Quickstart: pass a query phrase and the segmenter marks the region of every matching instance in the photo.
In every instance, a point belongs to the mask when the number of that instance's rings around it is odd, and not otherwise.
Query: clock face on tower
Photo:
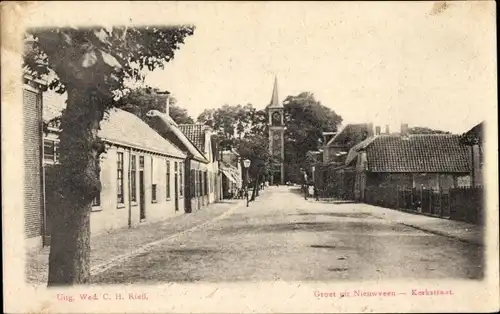
[[[272,124],[275,125],[280,125],[281,123],[281,114],[278,112],[274,112],[272,115]]]

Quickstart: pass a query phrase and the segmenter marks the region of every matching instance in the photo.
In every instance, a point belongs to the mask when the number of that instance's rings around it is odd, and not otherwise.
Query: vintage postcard
[[[495,312],[499,310],[499,258],[496,9],[494,1],[350,2],[124,2],[5,2],[1,3],[2,135],[2,208],[4,313],[198,313]]]

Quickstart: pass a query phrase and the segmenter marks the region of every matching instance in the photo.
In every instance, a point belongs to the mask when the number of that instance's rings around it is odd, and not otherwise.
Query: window
[[[199,183],[198,185],[199,178],[198,171],[196,170],[194,171],[195,181],[194,179],[195,183],[195,188],[194,192],[195,190],[194,196],[198,197],[196,196],[198,196]]]
[[[136,157],[137,156],[133,155],[131,157],[131,178],[130,176],[131,182],[131,201],[136,202],[137,200],[136,180],[136,171],[137,173],[136,166]]]
[[[157,202],[157,186],[156,184],[152,184],[152,193],[151,195],[153,204],[155,202]]]
[[[179,163],[179,179],[180,183],[179,194],[182,198],[183,194],[184,186],[183,169],[183,162]]]
[[[144,169],[144,156],[140,156],[139,159],[139,169],[142,170]]]
[[[117,202],[118,204],[122,204],[124,203],[123,182],[123,153],[119,152],[117,154]]]
[[[170,199],[170,161],[168,160],[166,160],[166,198],[167,200]]]
[[[97,206],[95,207],[100,206],[101,199],[100,198],[100,194],[98,195],[93,199],[92,204],[93,208],[95,206]]]
[[[201,196],[203,195],[203,172],[199,171],[198,172],[198,177],[199,175],[198,184],[200,185],[198,189],[199,193],[198,195]]]
[[[204,195],[208,195],[208,174],[206,170],[203,174],[204,176],[203,180],[204,184]]]
[[[157,188],[155,172],[154,167],[154,158],[152,155],[150,159],[151,178],[151,201],[152,203],[156,203],[157,201]]]
[[[58,142],[54,142],[54,158],[55,162],[58,162],[59,160],[59,144]]]
[[[190,172],[190,186],[189,197],[192,198],[195,196],[196,180],[195,170],[191,169]]]
[[[55,142],[53,141],[48,140],[44,140],[44,160],[48,162],[55,162]]]

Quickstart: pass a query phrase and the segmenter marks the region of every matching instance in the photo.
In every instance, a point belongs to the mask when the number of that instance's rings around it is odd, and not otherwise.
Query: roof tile
[[[196,147],[198,150],[204,153],[205,151],[205,134],[206,126],[202,124],[181,124],[177,126],[179,127],[179,129],[185,134]]]
[[[460,143],[458,135],[444,134],[421,134],[408,136],[394,135],[384,135],[378,136],[370,141],[365,141],[365,147],[359,147],[365,149],[368,163],[368,170],[372,172],[402,172],[406,173],[425,172],[456,173],[466,173],[470,171],[471,167],[470,157],[468,148]]]

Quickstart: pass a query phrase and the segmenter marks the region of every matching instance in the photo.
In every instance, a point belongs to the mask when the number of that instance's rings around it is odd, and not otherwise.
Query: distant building
[[[208,203],[213,203],[219,199],[221,180],[219,174],[219,167],[217,149],[217,144],[212,142],[216,140],[215,139],[213,130],[208,126],[201,124],[179,124],[178,127],[189,139],[204,156],[208,161],[207,175],[208,193]]]
[[[276,76],[274,83],[272,94],[270,102],[266,107],[266,111],[268,115],[268,121],[269,133],[268,137],[269,143],[269,152],[272,159],[270,167],[271,177],[271,184],[277,184],[275,183],[285,184],[284,149],[284,132],[285,128],[284,121],[284,108],[278,97],[278,87],[277,78]]]
[[[227,150],[222,152],[221,168],[220,168],[223,174],[222,184],[223,198],[228,198],[233,192],[238,190],[242,188],[242,174],[241,157],[236,151],[232,150]]]
[[[184,166],[180,175],[183,179],[185,183],[183,191],[185,205],[185,209],[188,213],[199,210],[209,204],[209,191],[215,187],[210,183],[209,174],[213,171],[211,162],[205,156],[203,152],[199,150],[196,146],[171,118],[167,113],[163,113],[157,110],[152,110],[147,113],[147,117],[146,121],[150,127],[160,134],[164,138],[172,142],[182,150],[187,156],[184,162]]]
[[[324,134],[324,142],[326,143],[323,147],[323,163],[341,166],[344,164],[347,154],[352,147],[369,137],[373,135],[373,125],[370,123],[361,123],[359,124],[348,124],[335,133],[329,132]]]

